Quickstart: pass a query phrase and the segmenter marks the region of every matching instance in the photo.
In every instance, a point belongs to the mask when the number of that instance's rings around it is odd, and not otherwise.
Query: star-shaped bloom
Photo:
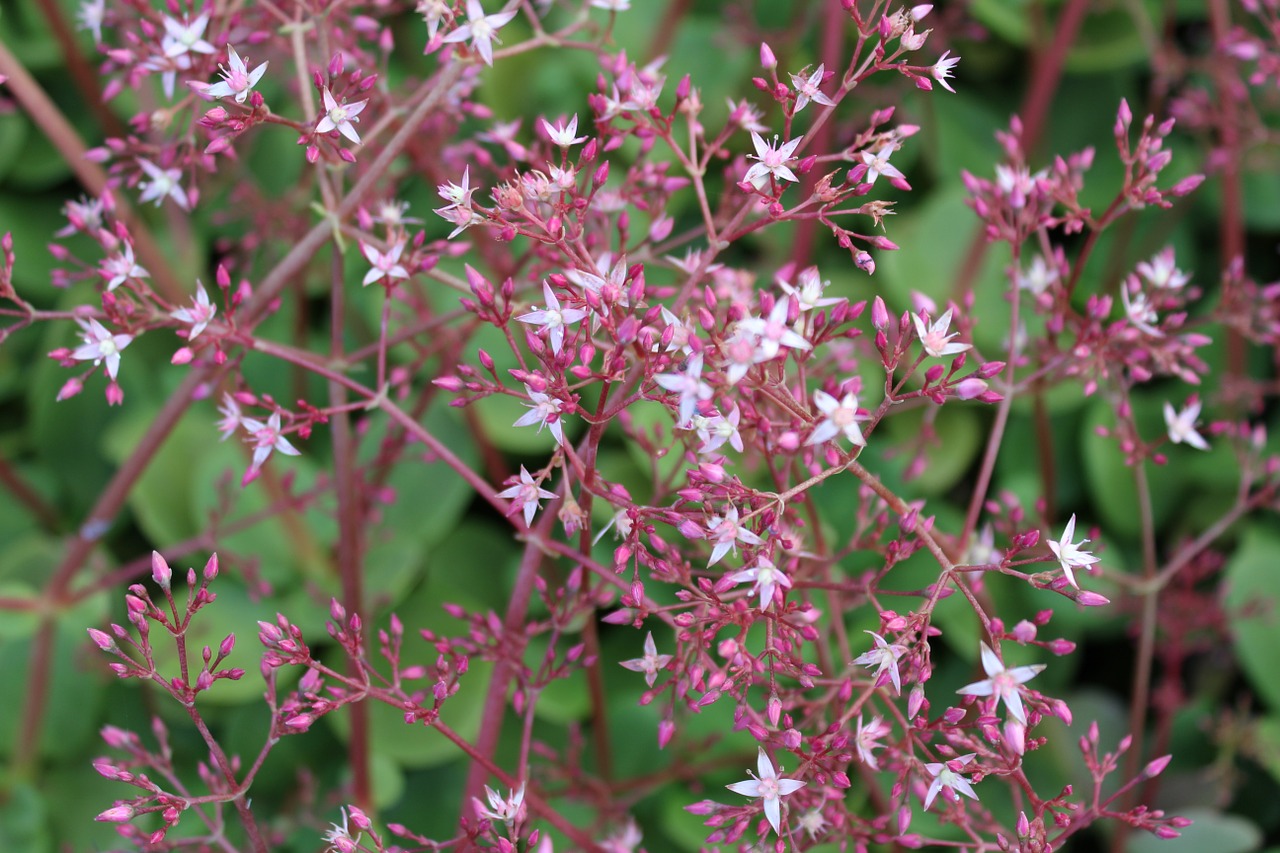
[[[879,176],[883,176],[905,180],[905,175],[888,161],[896,149],[896,145],[886,144],[876,151],[862,151],[860,156],[868,168],[864,180],[869,184],[874,184]]]
[[[912,318],[919,338],[926,353],[933,357],[942,357],[966,351],[971,348],[971,344],[954,343],[950,341],[960,333],[947,334],[953,311],[948,310],[926,327],[926,320],[919,314],[912,313]]]
[[[776,135],[772,144],[766,143],[760,135],[753,131],[751,135],[756,154],[749,157],[759,161],[750,167],[743,179],[761,193],[769,186],[771,178],[783,181],[798,182],[798,178],[786,164],[794,159],[794,152],[804,137],[798,136],[779,146]]]
[[[847,392],[839,402],[831,395],[819,389],[814,392],[814,404],[824,416],[805,443],[809,445],[819,444],[830,440],[841,434],[855,446],[865,446],[866,442],[857,421],[867,419],[857,413],[858,406],[856,396]]]
[[[250,472],[259,470],[274,450],[293,457],[301,454],[281,433],[281,417],[279,412],[273,412],[265,424],[255,419],[243,418],[241,424],[249,434],[247,441],[254,445],[254,449]]]
[[[563,345],[565,327],[579,321],[588,314],[585,310],[574,308],[563,308],[556,295],[548,283],[544,281],[543,288],[546,307],[529,312],[515,318],[519,322],[542,327],[543,331],[549,339],[553,353],[559,354]]]
[[[234,397],[224,391],[223,398],[223,404],[218,408],[223,417],[218,423],[218,427],[221,433],[220,441],[224,441],[241,427],[243,419],[239,405]]]
[[[1136,277],[1122,284],[1120,289],[1123,306],[1127,317],[1131,324],[1143,332],[1153,337],[1163,337],[1163,333],[1155,326],[1159,321],[1158,314],[1144,292],[1137,288]]]
[[[688,358],[684,372],[668,374],[659,374],[654,377],[654,382],[664,389],[679,394],[677,426],[684,427],[690,423],[699,401],[711,399],[712,393],[711,387],[701,379],[704,360],[700,352]]]
[[[975,758],[975,752],[944,762],[925,764],[925,768],[934,778],[931,783],[924,802],[924,808],[928,810],[938,793],[945,788],[951,791],[952,799],[958,801],[960,793],[977,801],[977,796],[968,780],[960,774],[961,770]]]
[[[1139,262],[1136,268],[1138,273],[1154,288],[1166,290],[1178,290],[1184,287],[1190,280],[1190,275],[1176,268],[1173,248],[1169,246],[1159,252],[1148,261]]]
[[[339,104],[327,86],[322,91],[322,100],[325,111],[315,129],[317,133],[328,133],[335,130],[355,144],[360,144],[360,138],[353,124],[358,122],[358,116],[367,105],[367,99],[349,104],[344,102]]]
[[[192,52],[209,55],[216,53],[216,48],[202,37],[210,19],[209,13],[204,13],[190,21],[181,23],[168,16],[164,16],[163,24],[165,33],[161,40],[162,48],[165,55],[171,59],[176,59]]]
[[[891,728],[878,716],[873,716],[869,723],[864,723],[861,713],[858,718],[854,743],[860,760],[874,770],[878,770],[878,760],[871,750],[885,747],[879,741],[890,734]]]
[[[471,40],[471,48],[480,54],[486,65],[493,66],[492,42],[502,43],[495,35],[497,30],[512,20],[518,14],[516,9],[488,15],[485,14],[479,0],[468,0],[467,5],[468,22],[449,33],[442,39],[446,43],[455,43]]]
[[[447,0],[418,0],[415,10],[422,15],[428,27],[429,39],[434,39],[438,31],[442,20],[452,20],[452,3]]]
[[[801,313],[819,308],[837,304],[845,300],[837,297],[824,297],[823,294],[830,281],[821,280],[817,267],[809,267],[799,273],[797,287],[785,281],[778,281],[779,287],[798,302]]]
[[[958,56],[950,58],[950,51],[946,51],[940,59],[931,67],[930,72],[931,76],[941,85],[950,92],[955,93],[955,91],[947,81],[952,75],[952,70],[959,61],[961,57]]]
[[[576,137],[578,118],[575,113],[566,124],[558,123],[554,126],[544,119],[543,126],[554,144],[566,149],[576,144],[586,141],[588,137]]]
[[[1026,290],[1036,296],[1045,292],[1049,286],[1059,278],[1059,271],[1047,263],[1043,255],[1037,254],[1033,259],[1029,269],[1024,273],[1019,270],[1015,275],[1016,281],[1019,289]]]
[[[220,69],[223,80],[203,88],[204,95],[216,99],[232,96],[237,103],[243,104],[252,90],[266,72],[269,63],[264,62],[249,72],[245,62],[232,46],[228,45],[228,63]]]
[[[665,669],[672,659],[671,655],[658,655],[652,633],[648,632],[644,645],[644,657],[619,662],[621,666],[635,672],[640,672],[644,674],[646,683],[649,687],[653,687],[659,670]]]
[[[1049,541],[1048,545],[1060,562],[1065,576],[1072,586],[1079,589],[1074,573],[1074,568],[1081,568],[1099,562],[1100,558],[1094,556],[1088,552],[1081,550],[1082,546],[1091,540],[1085,538],[1078,543],[1072,543],[1076,521],[1074,513],[1066,526],[1060,541]]]
[[[96,45],[102,42],[102,29],[106,12],[105,0],[87,0],[80,5],[76,15],[78,22],[78,28],[89,30],[92,34]]]
[[[1020,695],[1020,685],[1026,682],[1045,669],[1045,664],[1023,666],[1007,669],[997,655],[986,643],[981,642],[981,657],[983,668],[989,678],[969,684],[959,689],[957,693],[967,695],[986,697],[991,696],[995,697],[995,707],[1003,700],[1011,716],[1025,726],[1027,721]]]
[[[540,500],[556,498],[556,494],[539,487],[525,467],[521,466],[519,482],[501,492],[497,493],[498,497],[513,499],[512,513],[522,510],[526,526],[530,526],[535,515],[540,508]]]
[[[757,336],[754,359],[758,363],[769,361],[776,357],[783,346],[794,349],[808,350],[813,347],[803,336],[787,325],[790,298],[777,300],[767,318],[752,316],[739,321],[737,328]]]
[[[745,450],[739,430],[740,412],[736,406],[732,406],[727,417],[717,413],[709,417],[695,415],[692,419],[692,424],[703,443],[698,449],[698,454],[712,454],[727,442],[735,450],[740,453]]]
[[[576,269],[566,271],[565,276],[574,283],[599,295],[603,303],[616,303],[623,306],[628,306],[626,290],[627,284],[628,263],[625,255],[620,256],[615,263],[610,253],[606,253],[596,260],[597,270],[609,270],[604,276],[591,271]]]
[[[769,558],[760,555],[754,567],[740,571],[730,576],[727,581],[735,584],[747,582],[754,582],[753,592],[759,593],[759,610],[766,610],[772,604],[775,588],[780,587],[786,589],[791,587],[791,581],[781,569],[777,568]]]
[[[107,280],[107,291],[112,291],[127,279],[149,277],[148,271],[136,263],[132,246],[126,243],[120,253],[109,256],[101,263],[100,272]]]
[[[906,648],[897,644],[889,644],[880,634],[870,631],[865,631],[874,638],[874,648],[864,653],[854,660],[853,664],[876,668],[876,683],[880,682],[886,673],[897,694],[901,694],[901,678],[897,660],[907,652]]]
[[[189,199],[180,182],[182,174],[178,168],[163,169],[143,157],[137,159],[138,164],[150,179],[139,184],[143,191],[140,197],[140,202],[154,201],[158,207],[166,197],[171,197],[184,210],[188,209]]]
[[[120,361],[120,352],[132,342],[133,337],[126,334],[113,334],[95,319],[77,320],[83,330],[82,338],[84,343],[72,352],[71,358],[82,361],[92,360],[95,366],[105,362],[107,374],[113,382],[117,377]]]
[[[516,791],[511,791],[506,798],[501,797],[498,793],[486,785],[485,789],[486,797],[489,803],[488,809],[477,799],[473,798],[477,816],[484,819],[500,821],[509,826],[522,817],[524,810],[523,799],[526,785],[522,783]]]
[[[526,385],[526,392],[532,403],[530,410],[522,415],[513,425],[519,427],[538,424],[538,433],[545,426],[549,429],[558,444],[564,445],[563,424],[560,415],[562,402],[542,392],[535,391]]]
[[[823,80],[825,73],[825,65],[821,63],[812,74],[806,77],[792,73],[790,76],[797,95],[794,112],[798,113],[811,101],[826,106],[835,106],[835,102],[820,91],[819,87]]]
[[[729,790],[744,796],[761,799],[764,813],[775,833],[781,835],[780,820],[780,798],[791,794],[805,786],[808,782],[780,777],[764,750],[761,746],[758,750],[757,773],[750,779],[734,783],[726,786]]]
[[[346,808],[341,808],[340,812],[342,820],[341,824],[331,823],[330,828],[325,834],[323,839],[327,844],[326,850],[337,851],[354,850],[358,849],[357,845],[362,834],[358,831],[354,837],[350,833],[348,822],[348,813]]]
[[[764,540],[748,529],[739,525],[739,513],[736,507],[730,505],[722,516],[714,516],[708,521],[706,538],[715,543],[708,565],[712,566],[732,550],[736,553],[736,543],[740,541],[749,545],[762,545]]]
[[[390,285],[393,279],[404,279],[409,277],[409,273],[399,261],[404,248],[404,240],[392,244],[385,253],[381,252],[375,247],[364,242],[360,243],[361,251],[372,266],[363,278],[362,285],[366,286],[385,277]]]
[[[455,184],[451,182],[438,185],[437,189],[440,197],[450,203],[444,208],[438,209],[438,211],[447,210],[461,206],[465,207],[470,205],[471,196],[477,190],[469,185],[469,166],[465,167],[461,185]]]
[[[186,336],[189,341],[193,340],[204,330],[215,315],[217,308],[211,301],[202,283],[197,280],[197,291],[191,307],[177,309],[171,312],[170,316],[183,323],[192,325]]]
[[[1201,403],[1197,401],[1190,403],[1180,412],[1176,412],[1171,404],[1166,401],[1163,410],[1169,438],[1173,442],[1177,444],[1184,443],[1201,450],[1208,450],[1209,446],[1206,440],[1195,430],[1195,424],[1200,415]]]

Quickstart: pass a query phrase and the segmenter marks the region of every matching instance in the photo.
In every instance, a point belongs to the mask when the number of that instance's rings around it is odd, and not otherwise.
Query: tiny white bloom
[[[1049,541],[1048,545],[1059,560],[1065,576],[1071,585],[1079,589],[1074,573],[1074,568],[1081,568],[1099,562],[1100,558],[1094,556],[1090,553],[1082,550],[1082,546],[1091,540],[1085,539],[1078,543],[1072,543],[1077,517],[1073,514],[1066,527],[1060,541]]]
[[[744,796],[761,799],[765,816],[776,834],[781,835],[781,824],[780,803],[781,797],[791,794],[805,786],[807,782],[780,777],[764,750],[761,746],[758,750],[757,774],[750,774],[753,778],[727,785],[728,789]]]
[[[247,65],[232,46],[228,45],[228,64],[221,69],[222,80],[205,88],[204,94],[215,99],[233,96],[237,103],[243,104],[252,90],[266,72],[269,63],[263,62],[251,71],[247,70]]]
[[[137,162],[150,179],[139,184],[143,191],[140,197],[140,202],[154,201],[158,207],[166,197],[172,197],[179,207],[185,210],[189,208],[189,199],[181,184],[182,172],[178,169],[162,169],[147,159],[138,158]]]
[[[898,663],[899,658],[906,654],[907,649],[899,644],[890,644],[879,634],[869,630],[865,632],[873,637],[875,647],[854,660],[852,664],[870,667],[877,667],[876,676],[877,683],[887,673],[889,680],[893,685],[897,694],[901,694],[901,679]]]
[[[736,553],[736,544],[740,541],[749,545],[760,545],[764,542],[758,535],[739,524],[739,513],[736,507],[730,505],[725,511],[723,516],[714,516],[708,521],[706,538],[716,542],[707,567],[716,563],[732,550]]]
[[[390,285],[394,279],[404,279],[409,277],[409,273],[399,261],[405,245],[403,239],[392,245],[385,253],[381,252],[372,245],[362,242],[360,244],[361,251],[372,266],[363,278],[362,285],[366,286],[385,277]]]
[[[786,589],[791,587],[791,580],[769,558],[760,555],[754,567],[740,571],[730,576],[727,580],[735,584],[749,582],[754,583],[753,592],[759,593],[759,609],[763,611],[768,609],[773,601],[775,588],[780,587]]]
[[[987,679],[969,684],[959,689],[957,693],[982,697],[995,696],[996,705],[1003,701],[1014,719],[1025,725],[1027,722],[1018,687],[1045,669],[1043,664],[1016,667],[1008,670],[987,643],[981,642],[981,660]]]
[[[672,659],[671,655],[658,655],[652,633],[649,631],[644,644],[644,657],[619,662],[621,666],[635,672],[644,673],[646,684],[652,688],[656,680],[658,671],[665,669]]]
[[[363,111],[367,104],[367,99],[350,104],[337,102],[327,86],[322,91],[322,99],[325,111],[316,126],[316,133],[328,133],[336,130],[353,143],[360,144],[360,138],[353,125],[358,121],[358,115]]]
[[[522,415],[513,425],[519,427],[537,424],[539,433],[545,425],[550,431],[558,444],[564,445],[563,422],[560,416],[562,404],[559,400],[551,397],[545,393],[533,390],[526,385],[525,389],[532,405],[526,404],[530,410]]]
[[[562,348],[566,326],[577,322],[587,315],[586,310],[574,308],[563,308],[558,298],[548,283],[544,281],[543,290],[546,307],[529,312],[515,318],[519,322],[541,327],[549,339],[553,353],[559,354]]]
[[[522,783],[515,791],[510,792],[509,796],[504,798],[486,785],[485,789],[486,797],[489,803],[488,809],[477,799],[473,798],[477,816],[486,819],[504,822],[508,827],[520,818],[523,814],[524,809],[523,800],[526,784]]]
[[[894,144],[886,144],[876,151],[861,151],[861,158],[868,168],[866,173],[865,180],[868,184],[874,184],[878,177],[882,175],[890,178],[905,179],[905,175],[888,161],[896,149]]]
[[[937,82],[950,92],[955,93],[955,91],[947,81],[952,75],[952,70],[959,61],[961,57],[958,56],[950,58],[950,51],[946,51],[940,59],[930,68],[930,73]]]
[[[77,322],[81,326],[84,343],[73,351],[71,357],[77,360],[92,360],[95,366],[104,362],[110,379],[114,381],[117,377],[120,360],[120,352],[132,342],[132,336],[125,334],[113,334],[95,319],[82,320],[77,318]]]
[[[837,401],[828,393],[819,389],[814,392],[814,404],[825,417],[819,422],[806,442],[809,445],[819,444],[830,440],[841,434],[855,446],[865,446],[866,442],[857,421],[867,419],[857,413],[858,406],[856,396],[851,393],[846,393],[841,401]]]
[[[1180,412],[1176,412],[1170,402],[1165,402],[1163,411],[1169,438],[1174,443],[1184,443],[1201,450],[1209,450],[1209,444],[1195,428],[1196,421],[1199,417],[1201,409],[1201,403],[1197,401],[1189,404]]]
[[[250,471],[257,471],[274,450],[293,457],[301,454],[281,433],[281,417],[279,412],[273,412],[266,424],[252,418],[243,418],[241,424],[249,434],[248,442],[254,444],[254,451]]]
[[[217,308],[211,301],[202,283],[197,280],[197,293],[190,308],[182,308],[172,311],[170,317],[192,326],[187,335],[188,341],[193,340],[204,330],[215,315]]]
[[[835,102],[829,97],[822,93],[819,88],[825,74],[825,65],[821,63],[812,74],[806,77],[794,73],[790,75],[797,97],[793,112],[798,113],[811,101],[826,106],[835,106]]]
[[[1184,287],[1190,280],[1190,275],[1176,268],[1173,248],[1169,246],[1159,252],[1148,261],[1139,262],[1136,267],[1137,271],[1152,287],[1165,290],[1178,290]]]
[[[492,42],[502,43],[495,35],[497,30],[512,20],[518,14],[516,9],[486,16],[479,0],[468,0],[467,5],[468,22],[449,33],[442,40],[446,43],[455,43],[470,40],[472,48],[479,53],[486,65],[493,66]]]
[[[798,178],[786,164],[794,159],[794,153],[804,137],[798,136],[780,145],[776,136],[772,144],[766,143],[758,133],[751,131],[752,139],[756,154],[749,157],[760,161],[750,167],[743,180],[749,183],[758,191],[763,192],[769,185],[771,179],[793,182],[798,182]]]
[[[554,126],[544,119],[543,126],[554,144],[562,148],[568,148],[576,144],[586,141],[588,137],[577,137],[578,118],[575,113],[566,124],[558,123]]]
[[[960,771],[975,758],[975,752],[944,762],[925,764],[925,768],[934,778],[931,783],[924,802],[924,808],[928,810],[938,793],[945,788],[951,791],[951,797],[956,801],[960,793],[977,801],[978,798],[970,783],[964,776],[960,775]]]
[[[519,481],[514,485],[498,493],[497,496],[512,499],[513,503],[511,512],[523,511],[526,526],[530,526],[535,515],[540,508],[540,500],[557,498],[555,493],[539,487],[525,467],[521,466]]]
[[[699,353],[688,358],[684,372],[668,374],[659,374],[654,377],[654,382],[664,389],[679,394],[677,426],[683,427],[690,424],[698,403],[703,400],[708,400],[712,395],[712,389],[701,377],[703,366],[703,356]]]
[[[925,326],[925,319],[919,314],[912,313],[913,321],[919,338],[927,354],[933,357],[941,357],[966,351],[971,348],[970,344],[955,343],[950,341],[960,333],[946,334],[951,320],[952,311],[948,309],[935,321],[929,326]]]
[[[803,336],[786,324],[791,298],[776,300],[768,317],[749,317],[738,322],[739,329],[758,336],[755,346],[754,360],[758,363],[769,361],[778,356],[781,347],[804,350],[812,349],[812,345]]]

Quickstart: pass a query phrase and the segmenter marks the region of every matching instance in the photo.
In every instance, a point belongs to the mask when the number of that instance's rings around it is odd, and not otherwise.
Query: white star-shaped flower
[[[925,768],[934,778],[931,783],[924,802],[924,808],[928,810],[937,795],[944,788],[951,791],[953,800],[959,800],[959,793],[976,800],[978,799],[969,781],[960,774],[961,770],[975,758],[975,752],[944,762],[925,764]]]
[[[877,683],[887,673],[890,681],[893,685],[897,694],[901,694],[901,678],[897,660],[907,652],[906,648],[897,644],[890,644],[879,634],[868,630],[866,632],[874,638],[874,648],[855,659],[852,664],[870,667],[877,667],[876,676]]]
[[[753,778],[727,785],[728,789],[744,796],[761,799],[764,813],[775,833],[781,835],[781,822],[780,803],[781,797],[791,794],[805,786],[807,782],[779,777],[769,757],[761,746],[758,751],[757,774],[752,774]]]
[[[137,162],[150,179],[139,184],[143,191],[140,197],[140,202],[154,201],[158,207],[166,197],[170,197],[184,210],[188,209],[189,199],[181,184],[182,173],[178,168],[162,169],[147,159],[138,158]]]
[[[232,46],[228,45],[228,64],[221,69],[222,80],[202,89],[205,96],[217,99],[232,96],[237,103],[243,104],[252,90],[266,72],[269,63],[263,62],[251,71],[247,70],[247,65]]]
[[[539,487],[525,467],[521,466],[519,481],[514,485],[498,493],[497,496],[512,499],[513,503],[511,513],[522,510],[526,526],[530,526],[535,515],[540,508],[540,500],[545,499],[554,499],[558,495]]]
[[[653,687],[659,670],[664,669],[672,659],[671,655],[658,655],[652,633],[648,632],[644,645],[644,657],[619,662],[621,666],[635,672],[640,672],[644,674],[646,683],[649,687]]]
[[[191,307],[177,309],[170,313],[170,317],[192,326],[187,335],[188,341],[193,340],[205,329],[216,313],[216,306],[211,301],[202,283],[197,280],[197,291]]]
[[[831,395],[821,389],[814,391],[814,404],[824,416],[805,443],[809,445],[819,444],[830,440],[843,433],[846,439],[856,446],[865,446],[866,442],[857,421],[867,419],[857,413],[858,406],[856,395],[847,392],[839,402]]]
[[[730,576],[727,581],[736,584],[746,582],[754,582],[753,592],[759,593],[759,607],[762,611],[768,609],[773,601],[775,588],[780,587],[786,589],[791,587],[791,579],[768,558],[760,555],[754,567],[740,571]]]
[[[120,352],[132,342],[132,336],[125,334],[113,334],[95,319],[77,320],[82,329],[84,343],[73,351],[71,357],[77,360],[92,360],[95,366],[104,362],[110,379],[114,381],[117,377],[120,360]]]
[[[750,157],[759,161],[750,167],[743,179],[761,193],[769,186],[771,178],[783,181],[798,182],[798,178],[786,164],[794,159],[794,152],[804,137],[798,136],[779,146],[777,136],[772,144],[766,143],[760,135],[753,131],[751,135],[756,153]]]
[[[825,65],[821,63],[812,74],[806,77],[794,73],[790,75],[797,97],[793,112],[798,113],[811,101],[826,106],[835,106],[835,102],[820,91],[819,87],[825,74]]]
[[[758,535],[739,524],[739,513],[736,507],[730,505],[722,516],[714,516],[708,521],[706,538],[716,543],[708,563],[708,567],[716,563],[732,550],[736,553],[736,543],[740,541],[749,545],[760,545],[764,542]]]
[[[970,344],[955,343],[950,341],[960,333],[947,334],[953,311],[949,309],[926,327],[926,320],[919,314],[911,314],[919,338],[926,353],[933,357],[942,357],[966,351],[971,348]]]
[[[1074,568],[1081,568],[1099,562],[1100,558],[1094,556],[1088,552],[1081,550],[1082,546],[1091,540],[1085,539],[1078,543],[1072,542],[1077,517],[1073,514],[1066,527],[1060,540],[1047,542],[1050,548],[1059,560],[1066,578],[1073,587],[1080,589],[1074,574]]]
[[[1045,669],[1045,665],[1041,664],[1016,667],[1012,669],[1006,669],[1003,663],[991,648],[984,641],[981,645],[981,660],[987,679],[969,684],[959,689],[956,693],[981,697],[994,696],[996,707],[1003,701],[1014,719],[1025,725],[1027,722],[1018,687]]]
[[[562,348],[566,326],[577,322],[587,315],[586,310],[573,308],[563,308],[558,298],[548,283],[544,281],[543,288],[546,307],[529,312],[515,318],[517,321],[532,325],[540,326],[549,339],[553,353],[559,354]]]
[[[1201,450],[1208,450],[1209,446],[1207,442],[1195,428],[1195,424],[1200,415],[1201,403],[1197,401],[1189,404],[1180,412],[1176,412],[1171,404],[1165,401],[1163,410],[1169,438],[1174,444],[1184,443]]]
[[[355,144],[360,144],[360,138],[353,124],[358,122],[358,116],[367,105],[367,99],[349,104],[344,102],[339,104],[327,86],[322,91],[322,99],[325,111],[316,126],[316,133],[328,133],[335,130]]]
[[[515,9],[486,16],[479,0],[468,0],[467,5],[468,22],[449,33],[441,40],[446,43],[455,43],[471,40],[472,49],[479,53],[486,65],[493,66],[492,42],[502,43],[495,35],[496,31],[514,18],[519,10]]]
[[[533,390],[526,385],[525,388],[532,405],[526,404],[530,410],[521,416],[513,425],[519,427],[537,424],[539,433],[545,425],[550,431],[558,444],[564,445],[563,422],[560,416],[562,404],[559,400],[551,397],[545,393]]]

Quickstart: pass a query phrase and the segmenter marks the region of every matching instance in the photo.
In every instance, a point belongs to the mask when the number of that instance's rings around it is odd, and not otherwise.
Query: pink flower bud
[[[135,813],[135,811],[132,806],[125,804],[121,804],[102,812],[95,817],[96,821],[106,822],[123,823],[131,820]]]
[[[777,61],[773,51],[767,43],[761,42],[759,53],[761,66],[767,70],[774,70],[777,66]]]
[[[1104,606],[1110,604],[1109,599],[1097,593],[1090,591],[1079,591],[1076,597],[1076,601],[1083,606],[1089,607],[1096,606]]]

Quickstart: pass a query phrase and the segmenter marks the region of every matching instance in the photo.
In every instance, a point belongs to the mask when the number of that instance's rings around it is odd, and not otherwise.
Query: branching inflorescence
[[[217,602],[218,556],[181,582],[155,553],[152,594],[139,582],[126,595],[127,624],[89,632],[119,678],[148,680],[180,706],[206,751],[195,790],[158,716],[153,741],[110,727],[99,773],[137,790],[100,814],[141,850],[178,848],[198,833],[207,850],[275,849],[281,825],[251,809],[250,785],[279,741],[372,702],[397,709],[409,738],[444,738],[471,769],[453,835],[428,837],[409,825],[379,823],[363,747],[354,746],[340,820],[314,832],[332,850],[637,850],[641,831],[629,809],[664,787],[699,782],[683,806],[705,823],[706,844],[781,850],[815,846],[1052,851],[1101,818],[1171,838],[1189,821],[1138,804],[1166,764],[1127,739],[1109,753],[1095,726],[1079,745],[1093,788],[1040,790],[1023,766],[1074,718],[1068,703],[1033,680],[1076,651],[1074,641],[1047,635],[1057,606],[1104,608],[1115,595],[1153,596],[1213,543],[1210,538],[1161,564],[1153,541],[1140,574],[1108,573],[1109,554],[1088,517],[1057,518],[1052,491],[1033,507],[991,483],[1013,405],[1058,387],[1107,401],[1117,418],[1105,431],[1135,470],[1225,442],[1242,460],[1238,499],[1223,519],[1276,504],[1277,465],[1248,417],[1202,423],[1210,337],[1198,306],[1206,291],[1167,248],[1138,258],[1108,288],[1090,264],[1098,233],[1145,208],[1168,208],[1199,185],[1200,174],[1166,180],[1173,124],[1118,106],[1114,136],[1121,180],[1101,213],[1082,202],[1095,150],[1036,161],[1018,117],[999,138],[1004,158],[988,175],[962,178],[986,240],[1008,244],[1007,324],[984,338],[975,292],[958,287],[950,300],[872,288],[897,200],[914,192],[905,155],[922,130],[876,102],[868,81],[909,80],[910,98],[951,97],[963,79],[961,57],[932,47],[931,7],[828,0],[803,6],[845,39],[819,61],[795,68],[760,43],[760,75],[721,105],[704,103],[698,78],[667,79],[673,59],[636,62],[610,38],[635,10],[624,0],[418,2],[367,7],[254,4],[192,7],[89,0],[79,16],[99,46],[107,97],[133,91],[147,107],[88,156],[104,170],[88,196],[66,204],[53,284],[78,296],[72,311],[42,310],[13,287],[14,247],[7,236],[0,288],[15,330],[45,320],[71,330],[50,356],[70,372],[58,399],[76,396],[101,373],[114,406],[145,338],[177,337],[171,360],[188,378],[171,404],[207,424],[208,439],[243,444],[240,488],[270,494],[269,515],[328,509],[338,532],[326,638],[286,612],[260,623],[260,667],[271,724],[253,759],[227,755],[202,703],[224,681],[258,677],[230,665],[236,636],[197,650],[187,632]],[[505,610],[441,602],[455,629],[364,622],[380,606],[369,557],[395,468],[421,460],[444,465],[507,525],[521,551],[513,578],[481,565],[505,591]],[[485,103],[487,75],[526,53],[548,63],[571,52],[591,59],[596,84],[566,113],[501,121]],[[939,411],[973,410],[992,422],[957,518],[911,487],[948,444]],[[166,262],[134,206],[221,229],[205,284]],[[1266,346],[1280,339],[1275,292],[1227,264],[1221,318],[1245,340]],[[535,721],[539,700],[566,679],[589,693],[588,728],[550,746]],[[274,196],[253,186],[246,159],[264,136],[296,140],[297,183]],[[652,729],[621,733],[605,698],[604,680],[632,679]],[[766,233],[820,233],[841,255],[753,258]],[[633,779],[609,768],[610,738],[648,737],[663,750]],[[487,436],[495,411],[513,411],[527,452],[514,460]],[[472,733],[449,723],[447,709],[470,679],[485,693]],[[1163,379],[1165,432],[1134,416],[1134,390]],[[940,659],[961,646],[979,668],[966,686],[936,679]],[[295,405],[259,379],[263,360],[295,372]],[[471,434],[462,443],[427,415],[437,402],[462,411]],[[304,494],[285,455],[319,460],[330,473]],[[388,75],[389,56],[426,46],[409,75]],[[604,626],[631,626],[630,655],[613,656]],[[134,449],[139,471],[166,441],[159,428]],[[219,549],[219,520],[181,553]],[[1012,588],[1023,589],[1035,615],[1005,614]],[[609,450],[629,446],[645,461],[621,472]],[[718,712],[727,727],[711,739],[691,721]],[[1253,36],[1233,33],[1234,52],[1256,61]],[[421,185],[437,189],[434,211],[421,207]],[[724,792],[715,781],[755,765]]]

